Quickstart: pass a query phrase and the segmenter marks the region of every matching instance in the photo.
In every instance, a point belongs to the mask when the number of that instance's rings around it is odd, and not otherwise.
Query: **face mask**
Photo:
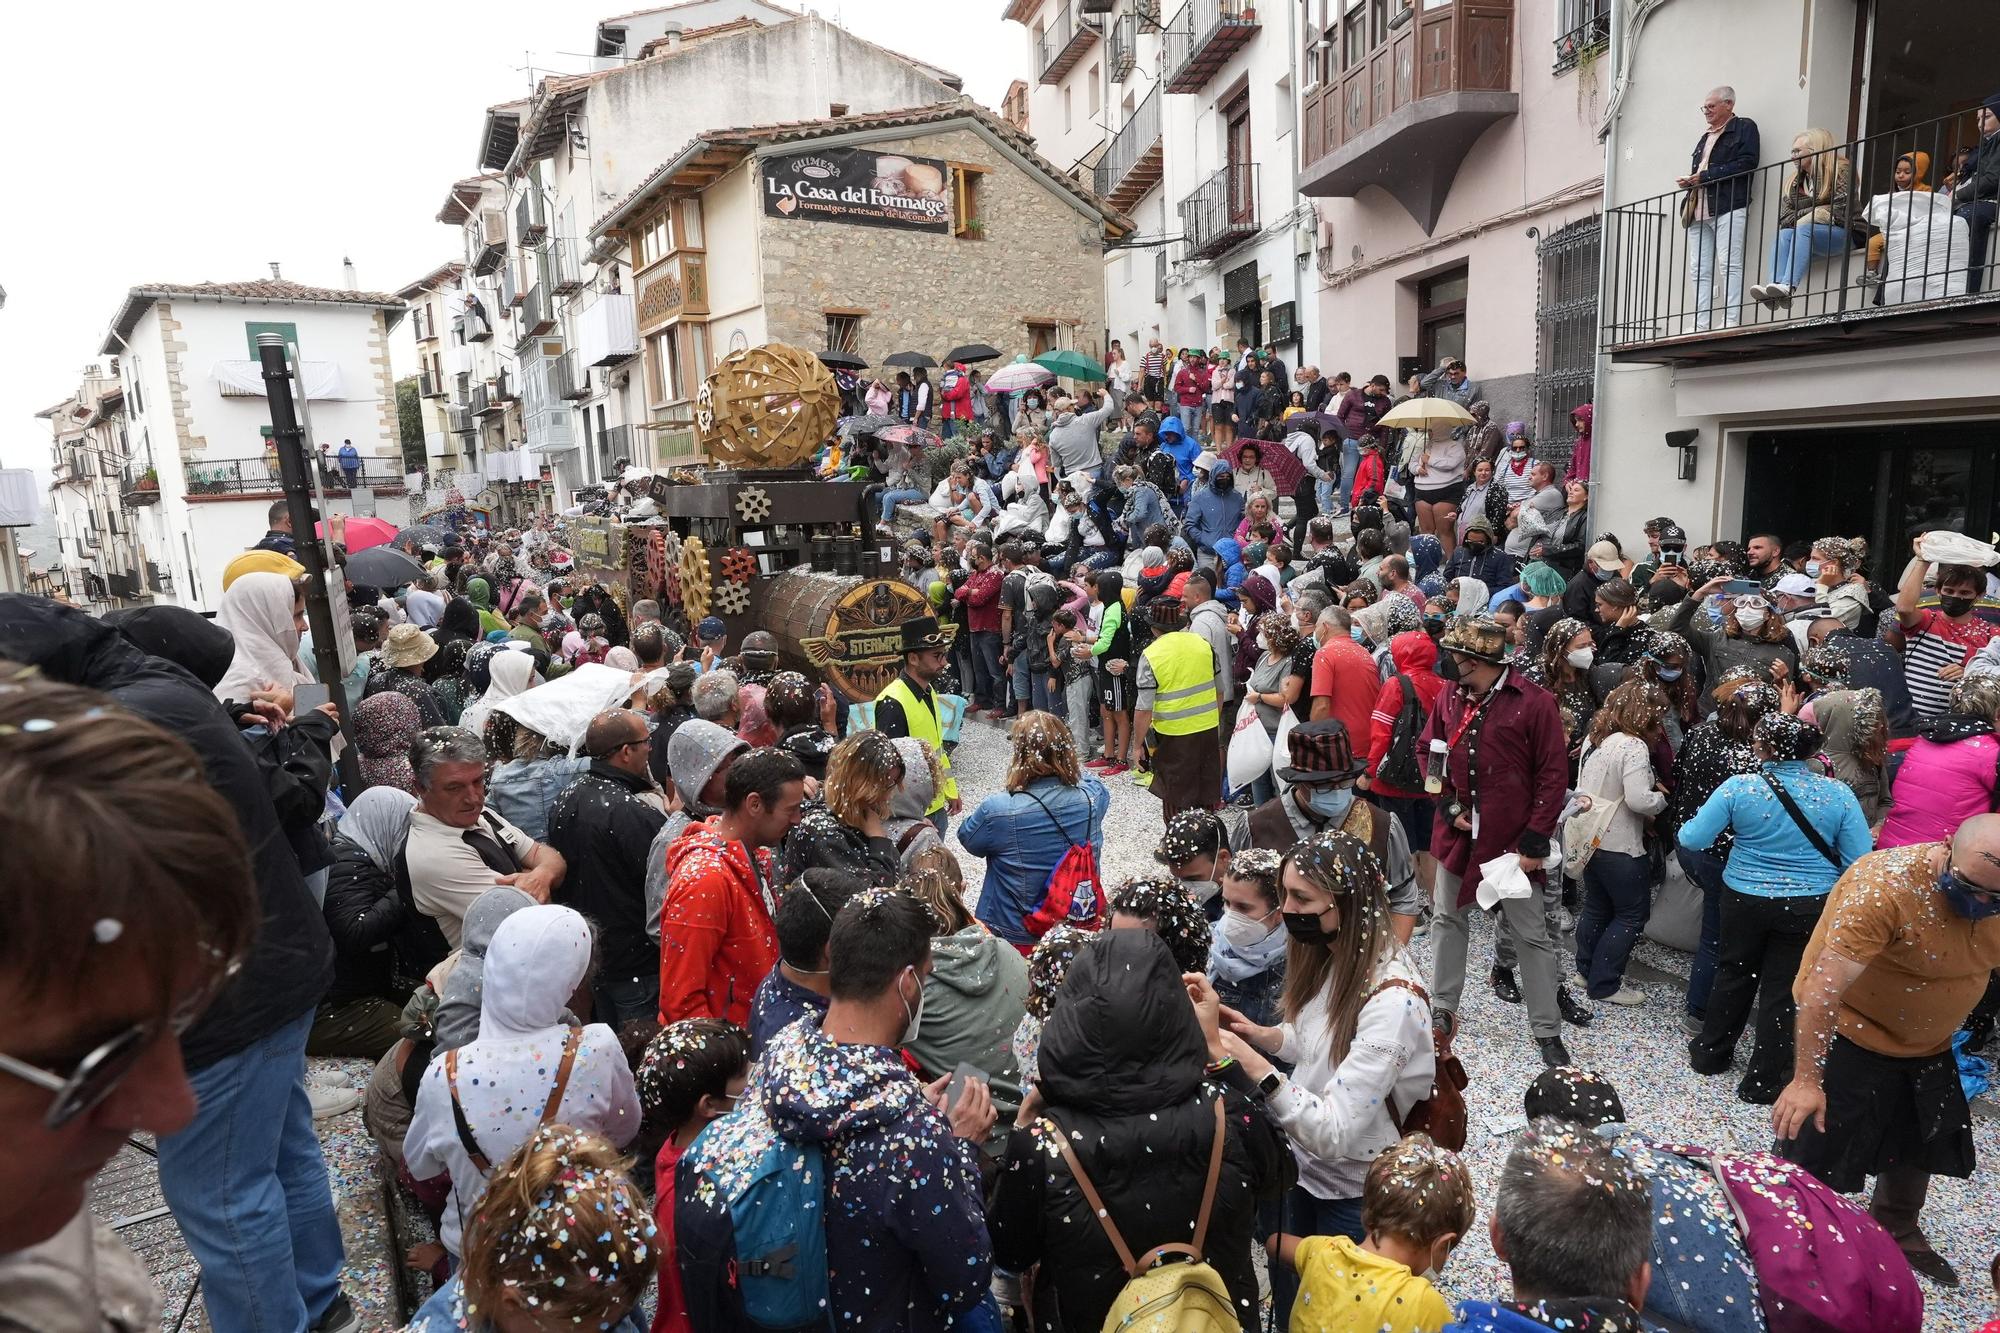
[[[1263,944],[1282,926],[1267,923],[1268,918],[1258,918],[1228,909],[1215,924],[1215,929],[1228,945],[1239,950],[1248,950]]]
[[[1260,631],[1256,637],[1256,642],[1258,647],[1261,651],[1268,652],[1272,649],[1268,636]]]
[[[1338,929],[1330,932],[1325,929],[1321,919],[1323,914],[1319,912],[1287,912],[1282,913],[1284,926],[1291,938],[1301,943],[1323,945],[1330,944],[1338,935]]]
[[[1594,647],[1586,646],[1571,650],[1566,654],[1565,659],[1568,664],[1578,669],[1588,669],[1594,661]]]
[[[1180,885],[1196,903],[1205,903],[1216,897],[1220,890],[1219,882],[1212,880],[1203,880],[1183,879],[1178,881]]]
[[[1956,618],[1966,615],[1973,609],[1975,599],[1962,597],[1942,597],[1938,598],[1940,608],[1947,617]]]
[[[1360,626],[1355,625],[1350,627],[1350,638],[1357,643],[1365,642],[1365,635]]]
[[[1212,487],[1218,494],[1228,494],[1233,491],[1234,481],[1233,475],[1226,475],[1213,479]]]
[[[906,1047],[917,1039],[920,1032],[924,1005],[924,993],[921,982],[921,978],[917,978],[919,987],[917,1000],[913,1011],[908,1001],[903,1000],[899,988],[898,997],[906,1011],[907,1019],[906,1026],[897,1044]],[[915,976],[914,969],[909,969],[911,976]]]
[[[1823,567],[1822,562],[1815,560],[1809,560],[1806,564],[1805,569],[1805,573],[1810,577],[1816,578],[1821,574]]]
[[[1977,921],[2000,914],[2000,899],[1982,900],[1963,887],[1948,869],[1939,879],[1938,886],[1954,913],[1964,919]]]
[[[1763,609],[1755,608],[1748,608],[1735,611],[1735,618],[1740,627],[1747,632],[1754,632],[1760,629],[1767,619],[1767,614]]]
[[[1615,575],[1616,571],[1600,568],[1593,568],[1592,572],[1593,576],[1597,581],[1602,582],[1608,581]]]
[[[1306,787],[1306,804],[1313,813],[1329,823],[1338,824],[1344,821],[1351,809],[1355,795],[1353,787],[1336,787],[1325,784]]]
[[[1684,674],[1684,669],[1676,668],[1660,667],[1657,673],[1659,679],[1669,683],[1679,680]]]
[[[1466,541],[1464,545],[1470,557],[1476,560],[1483,555],[1485,548],[1485,542]]]
[[[1457,681],[1459,677],[1459,665],[1457,659],[1448,654],[1440,656],[1434,669],[1436,674],[1442,679],[1448,683]]]

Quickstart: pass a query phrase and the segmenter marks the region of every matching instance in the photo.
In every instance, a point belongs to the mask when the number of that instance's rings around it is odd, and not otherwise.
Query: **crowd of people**
[[[1841,537],[1693,544],[1670,518],[1647,523],[1643,547],[1584,527],[1589,408],[1564,479],[1516,423],[1416,438],[1371,424],[1388,388],[1302,368],[1292,415],[1218,411],[1212,363],[1152,350],[1096,404],[1058,399],[1044,440],[1018,418],[1004,449],[1046,447],[1052,495],[1074,526],[1017,532],[956,506],[920,514],[902,572],[936,609],[899,625],[901,669],[873,700],[842,700],[786,663],[769,633],[727,634],[576,574],[560,518],[449,541],[401,588],[347,588],[357,654],[334,705],[299,706],[314,676],[296,545],[284,522],[231,566],[214,620],[166,606],[98,617],[40,598],[0,596],[0,832],[30,893],[0,896],[0,986],[18,1019],[0,1057],[0,1328],[136,1328],[152,1316],[145,1277],[84,1205],[91,1175],[136,1132],[156,1136],[163,1196],[198,1263],[211,1328],[341,1333],[359,1326],[314,1119],[358,1111],[389,1175],[437,1229],[417,1330],[847,1328],[1090,1329],[1146,1308],[1246,1329],[1731,1329],[1791,1289],[1805,1247],[1753,1244],[1730,1183],[1847,1210],[1827,1271],[1867,1250],[1872,1282],[1818,1295],[1833,1328],[1914,1328],[1884,1310],[1958,1274],[1921,1225],[1929,1179],[1973,1172],[1973,1132],[1953,1048],[1987,1043],[2000,1007],[2000,661],[1975,542],[1923,533],[1893,586],[1877,588],[1865,544]],[[1642,1133],[1605,1077],[1575,1068],[1562,1032],[1648,998],[1625,977],[1640,934],[1674,917],[1686,931],[1688,1064],[1771,1111],[1776,1156],[1709,1158],[1674,1141],[1668,1107]],[[1522,1085],[1527,1118],[1489,1201],[1473,1191],[1455,1054],[1478,910],[1496,922],[1485,984],[1526,1015],[1521,1067],[1471,1071]],[[1159,798],[1158,872],[1108,882],[1102,865],[1115,781]],[[1435,1282],[1481,1210],[1513,1289],[1448,1307]],[[1008,727],[999,789],[961,786],[949,696]],[[617,688],[570,734],[528,705],[565,672],[605,674]],[[953,468],[977,489],[1021,472],[977,434]],[[308,1054],[375,1060],[366,1093],[311,1081]],[[1477,384],[1453,361],[1410,388],[1483,408]],[[361,782],[336,780],[336,712],[352,718]],[[1275,384],[1285,368],[1247,347],[1238,367]]]

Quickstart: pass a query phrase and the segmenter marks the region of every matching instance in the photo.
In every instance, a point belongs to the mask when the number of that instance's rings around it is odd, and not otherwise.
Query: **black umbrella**
[[[912,351],[893,353],[882,362],[885,366],[933,369],[939,365],[934,359],[920,352]]]
[[[343,571],[350,582],[362,586],[387,589],[412,583],[425,574],[424,567],[403,551],[388,545],[378,545],[350,555]]]
[[[954,349],[944,358],[947,363],[973,363],[997,359],[1003,355],[1000,351],[987,344],[967,344]]]
[[[828,350],[816,353],[817,359],[830,369],[844,369],[858,372],[868,368],[869,363],[855,353],[849,352]]]

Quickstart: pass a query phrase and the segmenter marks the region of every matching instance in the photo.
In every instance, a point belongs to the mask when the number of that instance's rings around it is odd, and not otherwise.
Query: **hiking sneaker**
[[[1608,996],[1602,997],[1604,1002],[1625,1007],[1640,1007],[1646,1002],[1643,992],[1622,984],[1615,992]]]
[[[1704,1019],[1691,1013],[1684,1012],[1680,1019],[1682,1032],[1690,1038],[1698,1038],[1702,1032]]]
[[[330,1119],[349,1112],[361,1105],[362,1094],[351,1087],[328,1086],[309,1083],[306,1088],[311,1106],[312,1117],[315,1121]],[[357,1321],[352,1327],[359,1326]]]
[[[1588,1006],[1579,1001],[1567,986],[1558,986],[1557,1001],[1560,1014],[1564,1021],[1576,1026],[1587,1026],[1593,1021],[1595,1014]]]
[[[344,1290],[338,1292],[324,1313],[310,1327],[308,1333],[358,1333],[362,1326],[361,1317]]]

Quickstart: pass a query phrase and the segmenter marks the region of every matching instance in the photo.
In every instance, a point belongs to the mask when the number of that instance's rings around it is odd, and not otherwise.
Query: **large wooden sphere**
[[[833,429],[838,419],[840,396],[834,377],[812,352],[784,344],[769,344],[730,353],[707,378],[698,396],[696,420],[704,448],[716,463],[729,467],[773,469],[791,467],[809,457]]]

